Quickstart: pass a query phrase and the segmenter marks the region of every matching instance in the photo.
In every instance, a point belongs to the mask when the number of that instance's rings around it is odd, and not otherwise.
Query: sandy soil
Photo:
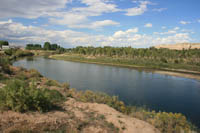
[[[159,131],[151,125],[143,121],[125,115],[108,106],[103,104],[91,103],[85,103],[79,102],[71,98],[63,104],[63,110],[58,110],[47,113],[37,113],[39,112],[31,113],[25,113],[23,114],[15,112],[10,111],[4,112],[0,112],[0,132],[4,132],[19,131],[19,130],[26,131],[33,131],[37,132],[46,131],[52,131],[56,129],[62,129],[62,127],[67,127],[67,132],[80,133],[78,132],[85,133],[109,133],[111,132],[116,133],[117,130],[114,129],[118,128],[118,133],[159,133]]]
[[[155,73],[167,75],[172,76],[180,77],[193,79],[198,80],[200,81],[200,75],[198,75],[183,73],[174,72],[166,71],[154,71]]]
[[[83,109],[87,111],[91,111],[91,110],[99,114],[104,115],[106,120],[111,123],[112,123],[121,130],[120,131],[120,132],[127,133],[158,133],[160,132],[151,125],[145,122],[135,118],[133,118],[129,116],[123,115],[123,114],[108,106],[104,104],[90,103],[84,103],[78,102],[73,99],[71,99],[65,104],[78,108],[76,107]]]

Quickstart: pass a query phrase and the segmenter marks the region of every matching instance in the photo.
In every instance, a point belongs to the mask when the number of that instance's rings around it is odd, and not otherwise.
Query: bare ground
[[[159,74],[173,76],[186,78],[198,80],[200,81],[200,75],[198,75],[183,73],[174,72],[166,71],[154,71],[154,72]]]
[[[116,132],[123,133],[159,133],[159,131],[151,125],[145,122],[129,116],[127,116],[104,104],[91,103],[87,103],[79,102],[71,98],[69,98],[62,106],[61,110],[52,111],[48,113],[41,113],[37,112],[33,113],[34,112],[24,113],[25,114],[9,111],[0,113],[0,133],[3,132],[7,133],[8,132],[16,132],[23,131],[25,132],[30,131],[34,132],[55,131],[60,131],[77,133],[81,132],[82,133],[118,133]]]

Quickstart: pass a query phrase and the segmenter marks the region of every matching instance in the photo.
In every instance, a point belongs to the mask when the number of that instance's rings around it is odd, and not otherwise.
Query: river
[[[21,66],[28,69],[35,69],[39,71],[43,76],[56,80],[60,82],[66,82],[70,83],[71,88],[75,88],[78,90],[89,90],[101,92],[104,92],[110,95],[114,95],[118,96],[120,100],[124,101],[128,105],[144,105],[149,108],[158,111],[174,112],[178,112],[183,114],[194,123],[200,127],[200,82],[196,80],[158,74],[151,72],[141,71],[133,69],[93,64],[81,63],[66,61],[49,59],[41,57],[30,59],[24,59],[17,61],[12,64],[15,66]]]

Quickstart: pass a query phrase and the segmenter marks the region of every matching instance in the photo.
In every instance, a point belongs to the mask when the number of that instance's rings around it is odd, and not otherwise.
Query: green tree
[[[44,50],[51,50],[51,46],[50,42],[45,42],[44,45]]]
[[[56,44],[52,44],[51,46],[51,50],[56,50],[60,47]]]
[[[0,48],[2,48],[2,46],[8,46],[9,44],[9,42],[8,41],[4,41],[0,40]]]

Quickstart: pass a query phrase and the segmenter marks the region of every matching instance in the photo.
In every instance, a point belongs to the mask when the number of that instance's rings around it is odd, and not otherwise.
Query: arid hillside
[[[197,49],[195,48],[200,49],[200,43],[182,43],[178,44],[168,44],[158,45],[154,47],[160,49],[161,48],[165,48],[177,50],[188,49]]]

